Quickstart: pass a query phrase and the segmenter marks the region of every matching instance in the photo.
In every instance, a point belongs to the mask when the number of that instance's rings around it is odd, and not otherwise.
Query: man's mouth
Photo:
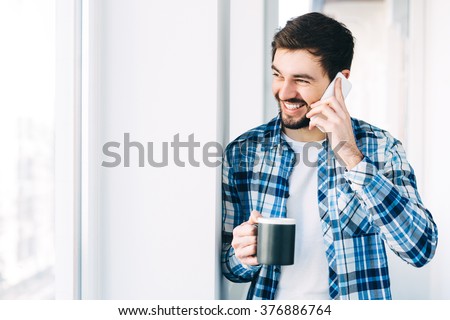
[[[306,105],[306,103],[302,102],[295,103],[283,102],[285,106],[288,110],[295,110],[300,108]]]

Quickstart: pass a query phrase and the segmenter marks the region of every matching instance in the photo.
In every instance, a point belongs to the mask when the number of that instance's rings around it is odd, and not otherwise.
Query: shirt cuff
[[[363,187],[369,184],[374,178],[378,174],[378,170],[376,167],[371,161],[371,160],[365,157],[357,165],[350,170],[346,171],[344,175],[346,179],[349,183],[351,187],[354,191],[362,191]]]
[[[253,266],[244,264],[235,256],[233,247],[230,249],[233,250],[233,251],[229,258],[229,265],[231,270],[235,270],[238,269],[243,268],[251,272],[255,272],[259,270],[261,266],[262,265],[257,265]]]

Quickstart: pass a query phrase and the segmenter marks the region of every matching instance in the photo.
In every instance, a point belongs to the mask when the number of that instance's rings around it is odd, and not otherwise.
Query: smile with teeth
[[[290,103],[284,102],[284,106],[285,105],[287,109],[291,110],[295,110],[300,108],[304,106],[306,104],[302,103]]]

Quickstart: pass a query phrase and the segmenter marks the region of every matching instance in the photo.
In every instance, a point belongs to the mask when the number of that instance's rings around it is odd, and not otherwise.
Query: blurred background
[[[448,197],[450,176],[444,165],[450,154],[444,134],[450,112],[447,104],[450,64],[450,22],[446,17],[450,2],[443,0],[181,0],[0,0],[0,299],[240,299],[245,297],[247,285],[229,283],[220,274],[221,219],[220,166],[211,167],[202,162],[202,149],[198,147],[193,155],[201,164],[197,167],[188,164],[188,150],[182,150],[178,156],[187,160],[184,168],[174,163],[174,151],[169,148],[168,166],[158,168],[147,164],[139,166],[139,148],[130,148],[131,163],[112,168],[102,167],[102,161],[108,161],[102,150],[103,144],[113,141],[124,144],[124,133],[145,147],[145,157],[160,160],[164,155],[163,144],[173,142],[175,134],[184,142],[192,133],[200,146],[216,141],[223,146],[243,132],[274,117],[278,109],[271,93],[270,45],[273,34],[291,18],[312,11],[324,12],[347,25],[357,40],[350,79],[354,86],[346,101],[351,115],[388,130],[404,144],[408,158],[415,170],[422,199],[433,215],[439,229],[439,246],[434,260],[424,268],[415,269],[389,253],[393,299],[450,299],[450,275],[445,271],[450,262],[450,225]]]

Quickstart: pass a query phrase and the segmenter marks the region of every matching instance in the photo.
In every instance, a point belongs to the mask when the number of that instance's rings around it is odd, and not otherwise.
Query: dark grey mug
[[[257,228],[258,228],[257,245],[257,260],[259,264],[274,265],[290,265],[294,264],[295,240],[295,219],[289,218],[259,218]]]

